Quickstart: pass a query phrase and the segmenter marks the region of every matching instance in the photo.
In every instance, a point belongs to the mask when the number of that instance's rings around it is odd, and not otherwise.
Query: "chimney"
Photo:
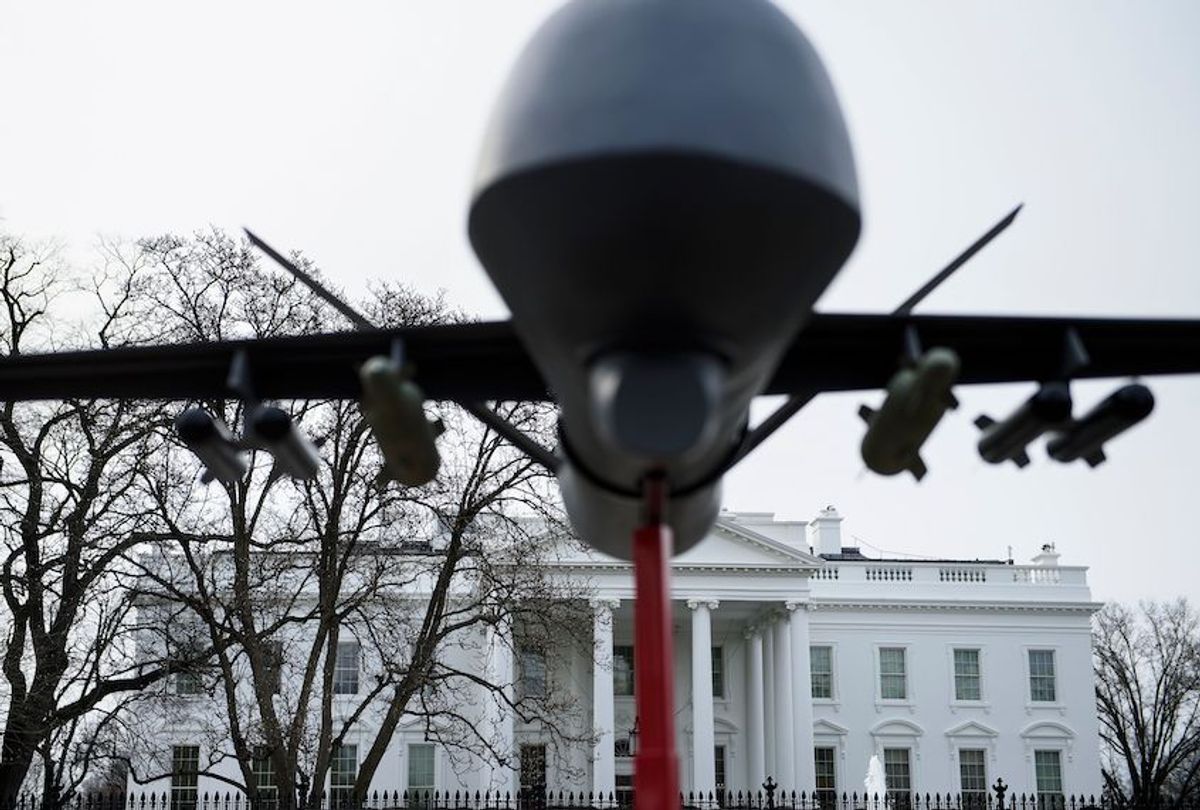
[[[843,519],[832,505],[828,505],[809,523],[809,532],[813,555],[831,555],[840,554],[842,550],[840,530],[840,524]]]
[[[1054,543],[1046,543],[1041,547],[1041,551],[1031,559],[1034,565],[1042,567],[1058,567],[1058,561],[1060,556],[1057,552]]]

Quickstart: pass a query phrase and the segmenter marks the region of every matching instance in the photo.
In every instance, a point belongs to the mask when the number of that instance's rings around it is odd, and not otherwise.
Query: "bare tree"
[[[285,404],[308,435],[321,442],[322,467],[316,480],[299,483],[269,475],[269,458],[255,458],[249,477],[235,484],[198,485],[195,461],[177,451],[143,474],[143,490],[155,507],[163,536],[176,539],[132,560],[159,609],[181,610],[206,629],[208,647],[230,638],[203,675],[209,699],[181,704],[179,711],[207,720],[203,771],[243,790],[254,800],[279,796],[302,807],[318,803],[336,754],[351,736],[362,750],[356,773],[343,791],[365,794],[400,723],[419,723],[425,736],[462,755],[511,767],[513,753],[490,734],[473,704],[481,691],[524,720],[541,719],[550,738],[563,741],[591,735],[582,723],[571,724],[563,691],[515,691],[511,679],[488,680],[472,662],[483,656],[484,628],[501,628],[490,638],[511,648],[538,649],[551,659],[590,639],[590,622],[578,587],[551,580],[538,563],[548,542],[557,541],[565,529],[543,470],[450,405],[439,410],[448,429],[441,443],[445,464],[437,482],[417,490],[381,483],[382,461],[356,403],[300,402]],[[329,329],[328,313],[289,278],[263,270],[244,246],[216,232],[187,239],[172,237],[143,241],[125,263],[154,268],[153,306],[174,320],[166,333],[201,340]],[[389,325],[416,325],[458,318],[439,301],[425,299],[397,285],[381,285],[365,307],[374,321]],[[506,405],[496,409],[529,431],[546,432],[550,415],[540,406]],[[142,782],[166,774],[165,751],[158,751],[133,773]],[[167,623],[147,621],[158,655],[175,631]],[[203,405],[232,425],[239,419],[236,406],[213,401]],[[363,679],[350,683],[344,667],[348,653],[362,661]]]
[[[1095,616],[1094,647],[1097,702],[1107,762],[1104,771],[1106,788],[1124,804],[1141,807],[1181,804],[1200,796],[1200,617],[1187,600],[1181,598],[1172,602],[1143,602],[1136,611],[1112,602]]]
[[[2,670],[5,708],[0,756],[0,802],[13,800],[37,765],[42,803],[54,808],[79,784],[87,762],[65,753],[78,740],[95,741],[122,700],[169,674],[173,662],[138,658],[130,645],[135,600],[124,584],[125,557],[139,542],[138,532],[149,510],[133,495],[148,460],[160,449],[165,413],[160,404],[69,400],[61,403],[0,403],[0,537],[3,543],[0,584],[5,606]],[[130,303],[140,282],[136,267],[98,273],[89,298],[99,303],[99,318],[78,326],[50,314],[51,302],[76,289],[52,250],[0,234],[0,349],[9,356],[59,346],[105,346],[131,343],[140,329],[129,326]]]

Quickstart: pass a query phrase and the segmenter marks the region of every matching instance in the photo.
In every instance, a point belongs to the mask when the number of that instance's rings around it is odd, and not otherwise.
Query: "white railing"
[[[970,583],[982,583],[987,582],[987,568],[980,566],[956,566],[948,567],[944,566],[939,568],[938,575],[939,582]]]
[[[1013,568],[1012,575],[1012,581],[1017,583],[1034,584],[1059,584],[1062,580],[1060,569],[1053,567],[1025,566],[1018,566]]]
[[[913,580],[913,569],[909,566],[868,566],[866,569],[866,580],[871,581],[910,582]]]
[[[825,580],[839,580],[839,567],[827,565],[816,570],[813,575],[813,578]]]

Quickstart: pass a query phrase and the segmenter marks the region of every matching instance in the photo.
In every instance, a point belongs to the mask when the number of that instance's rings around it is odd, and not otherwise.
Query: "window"
[[[270,757],[270,752],[263,747],[259,747],[255,751],[251,763],[251,768],[260,806],[272,806],[276,800],[278,792],[273,763]]]
[[[283,643],[275,640],[265,643],[263,652],[264,658],[264,685],[270,695],[278,694],[280,691],[283,656]]]
[[[1058,750],[1035,750],[1035,775],[1039,807],[1044,804],[1048,807],[1063,807],[1061,754]]]
[[[521,795],[527,803],[531,801],[537,803],[544,801],[546,793],[546,747],[542,744],[522,744],[520,748],[520,787]]]
[[[177,745],[172,747],[171,788],[171,810],[196,810],[199,763],[199,746],[191,745]]]
[[[987,784],[985,751],[981,749],[959,749],[960,786],[963,806],[982,807],[986,802],[988,789]]]
[[[906,748],[884,748],[884,757],[885,783],[888,796],[895,807],[909,807],[912,788],[910,761],[910,751]]]
[[[978,701],[982,700],[981,681],[980,650],[976,649],[954,649],[953,653],[955,692],[955,699],[959,701]]]
[[[359,677],[360,651],[359,644],[353,640],[348,642],[339,642],[337,646],[333,686],[333,694],[357,694],[359,689]]]
[[[408,790],[420,796],[430,793],[435,789],[435,749],[434,745],[426,743],[408,745],[408,777],[407,782]]]
[[[880,687],[880,698],[888,700],[907,700],[906,665],[905,656],[906,650],[902,648],[880,648],[879,653]]]
[[[819,805],[828,804],[832,806],[836,805],[836,784],[835,751],[834,747],[815,747],[814,752],[816,798]]]
[[[616,773],[615,778],[616,795],[618,807],[623,808],[631,808],[633,805],[633,773]]]
[[[712,675],[712,693],[714,698],[725,698],[725,683],[723,647],[719,646],[711,647]]]
[[[726,803],[726,746],[717,744],[714,748],[714,778],[718,807],[724,807]],[[714,648],[714,653],[718,648]]]
[[[832,646],[811,646],[810,651],[810,662],[812,697],[816,699],[830,699],[834,698],[833,689],[833,671]]]
[[[537,647],[522,647],[519,656],[519,693],[521,698],[541,699],[546,697],[546,662],[544,650]]]
[[[620,696],[632,696],[634,692],[634,648],[630,646],[614,646],[613,655],[614,694]]]
[[[1029,650],[1030,701],[1039,702],[1056,702],[1055,655],[1053,650]]]
[[[330,788],[329,792],[331,807],[350,807],[353,803],[353,789],[357,776],[357,745],[340,744],[335,745],[331,753],[329,784]]]
[[[203,684],[200,672],[188,671],[176,673],[173,677],[174,694],[180,696],[193,696],[202,694],[203,690]]]

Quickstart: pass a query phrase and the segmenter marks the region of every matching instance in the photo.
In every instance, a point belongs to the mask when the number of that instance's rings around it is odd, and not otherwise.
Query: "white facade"
[[[873,561],[840,544],[840,517],[830,507],[810,523],[775,521],[769,513],[723,513],[709,538],[673,562],[675,693],[681,780],[684,791],[757,789],[768,775],[785,789],[861,792],[870,756],[884,760],[897,781],[907,769],[910,791],[959,792],[967,778],[990,786],[1000,776],[1015,793],[1052,789],[1055,766],[1062,772],[1057,789],[1072,794],[1100,794],[1101,782],[1091,660],[1090,617],[1099,606],[1091,600],[1084,567],[1058,566],[1058,556],[1048,547],[1028,566],[1003,561]],[[547,759],[545,783],[554,790],[613,792],[628,784],[633,762],[623,754],[636,713],[633,695],[613,693],[627,683],[626,655],[633,643],[631,566],[601,555],[578,552],[559,558],[562,575],[590,583],[595,620],[593,652],[547,674],[552,687],[576,692],[581,706],[580,723],[594,732],[596,743]],[[518,774],[433,751],[435,786],[442,790],[518,790]],[[406,790],[411,756],[430,757],[418,730],[401,728],[372,787],[380,791]],[[519,726],[490,699],[481,709],[496,739],[516,750],[543,742],[538,728]],[[514,673],[513,655],[496,653],[476,663],[499,681]],[[163,746],[189,742],[187,723],[163,729]]]

